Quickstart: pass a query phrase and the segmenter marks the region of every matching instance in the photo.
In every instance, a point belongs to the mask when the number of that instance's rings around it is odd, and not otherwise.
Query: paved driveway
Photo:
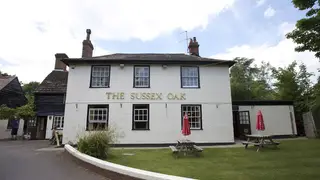
[[[48,148],[48,141],[0,141],[0,180],[102,180],[107,179],[88,170],[77,164],[67,155],[61,150],[44,150],[40,148]]]

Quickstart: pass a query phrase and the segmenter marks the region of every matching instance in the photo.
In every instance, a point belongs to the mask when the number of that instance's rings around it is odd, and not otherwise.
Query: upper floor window
[[[148,66],[134,66],[134,87],[137,88],[149,88],[150,86],[150,67]]]
[[[101,87],[108,88],[110,84],[110,66],[92,66],[91,77],[91,82],[90,87]]]
[[[199,88],[200,86],[199,79],[199,68],[197,67],[185,66],[187,67],[181,67],[181,87],[184,88]]]

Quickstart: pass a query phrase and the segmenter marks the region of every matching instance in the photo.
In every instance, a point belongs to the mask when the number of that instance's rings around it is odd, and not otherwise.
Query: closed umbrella
[[[260,131],[264,131],[265,130],[265,126],[262,113],[260,109],[257,114],[256,131],[257,129],[258,133]]]
[[[189,120],[188,119],[188,115],[185,113],[183,120],[183,124],[182,133],[184,136],[187,136],[191,134]]]

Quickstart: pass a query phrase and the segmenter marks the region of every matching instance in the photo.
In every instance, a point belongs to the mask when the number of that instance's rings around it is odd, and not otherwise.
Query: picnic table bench
[[[247,141],[242,141],[242,144],[245,145],[245,149],[247,149],[249,144],[253,145],[257,147],[257,152],[262,148],[268,145],[272,145],[275,149],[281,143],[274,141],[273,142],[272,135],[246,135],[247,139]]]
[[[198,153],[202,152],[203,150],[202,148],[195,145],[195,143],[189,140],[178,140],[176,145],[174,146],[169,146],[169,147],[173,153],[173,154],[178,155],[179,153],[183,153],[184,155],[189,154],[194,154],[199,155]]]

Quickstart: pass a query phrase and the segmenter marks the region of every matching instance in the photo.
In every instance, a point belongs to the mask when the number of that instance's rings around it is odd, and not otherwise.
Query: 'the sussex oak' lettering
[[[130,99],[133,100],[162,100],[165,98],[169,100],[186,100],[186,94],[184,93],[169,93],[165,95],[162,94],[164,93],[148,93],[142,92],[140,93],[130,93]],[[108,92],[106,93],[108,101],[109,100],[122,100],[126,99],[126,96],[124,92]]]

